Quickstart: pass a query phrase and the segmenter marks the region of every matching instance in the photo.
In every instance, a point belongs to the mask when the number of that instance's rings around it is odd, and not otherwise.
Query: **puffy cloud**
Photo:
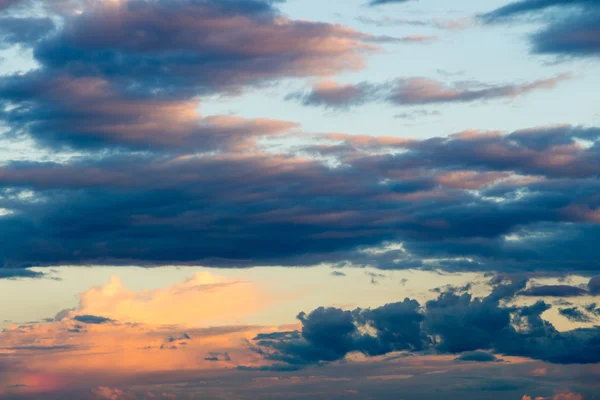
[[[572,56],[598,56],[600,52],[600,44],[597,39],[600,26],[600,7],[597,1],[591,0],[524,0],[514,2],[483,15],[483,20],[487,22],[500,22],[520,16],[547,10],[558,9],[555,17],[549,17],[547,26],[531,36],[532,47],[534,52]]]
[[[75,309],[60,313],[54,321],[9,326],[0,333],[0,353],[9,355],[15,362],[10,379],[0,378],[0,385],[22,382],[28,385],[21,390],[34,396],[61,390],[79,390],[86,387],[94,387],[94,398],[123,398],[124,392],[133,395],[133,391],[110,388],[110,384],[125,379],[139,383],[140,375],[161,373],[179,376],[201,371],[230,368],[233,362],[259,367],[268,363],[245,347],[244,340],[249,337],[272,336],[273,327],[246,326],[239,320],[255,308],[258,296],[249,289],[250,284],[226,280],[209,274],[201,274],[183,282],[162,289],[133,291],[125,289],[115,276],[109,284],[79,294],[81,304]],[[89,390],[85,396],[65,395],[61,398],[90,398]],[[36,380],[28,377],[32,372],[46,378]],[[218,322],[229,322],[234,325],[218,326]],[[150,397],[138,394],[138,398],[145,399]]]
[[[374,309],[347,311],[334,308],[319,308],[309,314],[301,313],[298,317],[303,326],[299,336],[274,336],[269,339],[255,337],[255,351],[267,360],[297,365],[327,362],[341,359],[353,352],[360,352],[368,356],[374,356],[396,351],[411,351],[432,350],[444,353],[464,353],[456,360],[471,361],[495,361],[495,356],[480,351],[487,351],[512,356],[526,357],[561,364],[575,364],[598,363],[600,331],[599,327],[559,332],[540,315],[551,307],[542,301],[530,306],[502,306],[506,301],[510,301],[524,285],[524,280],[516,279],[509,283],[498,283],[486,298],[475,298],[469,293],[458,295],[451,291],[441,293],[437,299],[430,300],[422,307],[417,301],[409,299]]]
[[[141,291],[133,291],[124,287],[119,277],[113,276],[107,285],[95,287],[80,294],[80,302],[73,320],[85,323],[104,323],[113,320],[149,324],[196,325],[200,324],[233,322],[265,305],[267,300],[252,283],[224,279],[208,273],[198,273],[191,278],[167,288]],[[196,306],[189,307],[190,303]]]
[[[319,308],[309,314],[299,313],[298,318],[302,324],[301,334],[294,333],[256,336],[255,341],[260,348],[255,350],[269,361],[283,362],[294,365],[302,365],[327,361],[335,361],[341,359],[351,352],[360,352],[373,356],[384,354],[394,351],[417,350],[422,349],[424,338],[420,326],[423,317],[419,311],[419,303],[413,300],[406,299],[402,302],[390,304],[374,309],[347,311],[334,308]]]
[[[595,295],[598,294],[600,294],[600,276],[595,277],[591,278],[588,284],[588,288],[590,292],[591,293]]]
[[[500,98],[514,98],[541,89],[551,89],[557,86],[560,82],[570,78],[568,73],[551,78],[538,80],[521,84],[493,85],[481,83],[456,83],[451,86],[439,81],[423,77],[401,78],[381,84],[363,82],[356,84],[339,84],[334,81],[326,81],[318,83],[308,92],[291,93],[285,98],[293,100],[300,100],[302,104],[309,106],[324,106],[334,108],[346,108],[363,104],[369,102],[386,102],[399,106],[406,106],[451,103],[462,103],[495,99]]]

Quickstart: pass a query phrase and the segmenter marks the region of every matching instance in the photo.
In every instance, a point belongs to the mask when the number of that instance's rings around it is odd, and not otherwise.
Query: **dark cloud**
[[[0,279],[7,279],[30,278],[40,278],[44,277],[44,273],[21,268],[17,269],[4,268],[0,268]]]
[[[396,269],[422,267],[421,259],[439,260],[429,267],[456,270],[486,269],[599,271],[598,259],[588,242],[598,234],[597,217],[600,163],[597,146],[582,147],[577,140],[597,141],[599,129],[563,126],[520,131],[509,134],[466,132],[445,138],[415,140],[337,135],[322,138],[322,145],[306,147],[306,153],[337,158],[344,167],[332,168],[316,159],[295,157],[287,154],[241,153],[178,157],[159,154],[118,155],[102,157],[82,157],[67,163],[14,162],[0,168],[0,207],[13,212],[0,217],[0,229],[8,233],[0,245],[4,266],[79,264],[128,264],[153,265],[202,263],[215,266],[287,264],[303,265],[334,261]],[[370,252],[369,247],[403,241],[404,247]],[[391,148],[404,150],[391,155],[380,150]],[[224,148],[234,148],[243,135]]]
[[[561,333],[540,316],[552,306],[541,301],[529,306],[502,306],[506,300],[511,301],[526,281],[516,278],[512,282],[497,284],[490,295],[484,298],[475,298],[469,294],[458,295],[452,292],[442,292],[437,299],[429,301],[422,307],[413,299],[373,309],[346,311],[334,308],[320,308],[308,314],[301,313],[298,317],[303,326],[300,339],[280,337],[272,340],[257,340],[255,350],[268,360],[295,365],[315,364],[339,360],[351,352],[360,352],[368,356],[380,355],[395,351],[432,351],[444,353],[463,353],[456,360],[485,362],[498,361],[490,352],[512,356],[526,357],[559,364],[584,364],[600,362],[600,328],[577,329]],[[577,312],[563,310],[560,313],[572,319],[577,317]]]
[[[500,362],[503,360],[498,359],[495,355],[487,352],[476,351],[474,352],[466,352],[460,355],[459,357],[455,358],[455,361],[472,362]]]
[[[0,40],[2,40],[0,47],[7,47],[13,44],[27,44],[31,45],[38,41],[54,29],[54,24],[50,18],[28,18],[2,17],[0,20]]]
[[[258,84],[280,77],[326,75],[348,69],[360,69],[363,64],[363,53],[377,49],[372,43],[388,39],[375,37],[332,24],[292,20],[280,14],[277,8],[269,2],[254,0],[219,1],[209,0],[200,2],[189,0],[165,1],[131,0],[123,2],[106,2],[86,9],[81,14],[65,16],[64,28],[38,45],[35,50],[35,57],[46,68],[78,76],[92,76],[109,78],[120,83],[123,88],[148,95],[179,96],[213,92],[217,90],[237,90],[242,86]]]
[[[286,100],[297,100],[308,106],[322,106],[333,108],[343,109],[371,102],[386,102],[398,106],[407,106],[452,103],[463,103],[503,98],[513,98],[524,95],[537,90],[553,88],[562,81],[571,78],[566,73],[552,78],[539,80],[521,84],[492,85],[475,82],[460,82],[449,85],[436,80],[422,77],[408,78],[401,78],[381,84],[363,82],[356,84],[341,84],[331,81],[322,82],[315,85],[310,91],[293,93],[287,96]]]
[[[590,322],[593,320],[590,317],[576,307],[569,308],[562,308],[558,310],[560,314],[568,319],[573,322]]]
[[[574,297],[587,295],[589,293],[587,291],[581,288],[572,286],[564,285],[546,285],[544,286],[535,286],[521,292],[520,291],[520,295],[526,296],[543,297]]]
[[[231,359],[230,355],[226,352],[210,352],[207,357],[204,358],[204,360],[209,361],[223,361],[227,362],[231,361]]]
[[[390,304],[374,309],[347,311],[334,308],[320,308],[308,314],[301,313],[297,316],[303,325],[300,337],[296,335],[274,336],[268,339],[263,338],[255,338],[259,353],[269,360],[294,365],[303,365],[341,359],[350,352],[358,351],[371,356],[385,354],[393,351],[420,350],[425,339],[421,332],[420,325],[423,317],[419,310],[419,302],[407,299],[402,302]],[[360,328],[370,327],[377,333],[373,335],[363,332]]]
[[[598,307],[597,303],[592,303],[590,304],[585,306],[584,309],[588,312],[595,315],[600,316],[600,307]]]
[[[76,346],[70,345],[56,345],[52,346],[34,345],[28,346],[13,346],[8,349],[17,351],[40,352],[57,352],[68,351],[76,348]]]
[[[87,324],[104,324],[110,322],[114,322],[111,319],[103,317],[91,315],[78,315],[73,318],[73,320],[79,322]]]
[[[600,45],[597,39],[600,26],[600,4],[594,0],[522,0],[507,5],[483,15],[481,18],[486,22],[493,23],[505,21],[524,15],[529,15],[546,10],[557,12],[547,18],[547,23],[546,27],[533,34],[531,40],[533,52],[543,54],[553,54],[569,56],[598,56],[600,52]]]
[[[555,7],[562,7],[585,6],[598,4],[596,0],[522,0],[510,3],[495,10],[483,15],[483,18],[489,21],[494,21],[512,17],[528,13]]]
[[[596,277],[591,278],[588,284],[588,288],[590,292],[591,293],[595,295],[600,294],[600,276],[596,276]]]
[[[249,120],[231,116],[218,116],[203,118],[197,113],[198,104],[187,100],[160,100],[120,93],[109,81],[96,78],[74,78],[62,75],[57,76],[41,71],[35,71],[24,75],[0,78],[0,98],[19,106],[8,111],[0,112],[0,118],[10,125],[13,136],[30,136],[45,147],[88,149],[116,148],[146,150],[151,149],[178,150],[194,148],[201,151],[244,149],[253,145],[254,140],[259,137],[281,134],[296,127],[292,122],[264,119]]]

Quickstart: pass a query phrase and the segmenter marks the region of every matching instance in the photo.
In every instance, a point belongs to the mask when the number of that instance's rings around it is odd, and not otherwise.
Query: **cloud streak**
[[[296,100],[307,106],[322,106],[342,109],[369,103],[385,102],[397,106],[407,106],[437,104],[466,103],[506,98],[511,99],[542,89],[553,89],[561,82],[570,79],[570,75],[564,74],[552,78],[537,80],[530,83],[502,85],[491,85],[475,82],[457,83],[449,85],[439,81],[422,77],[408,78],[401,78],[381,84],[376,84],[365,82],[354,84],[339,84],[334,81],[325,81],[317,83],[310,91],[293,93],[287,96],[287,100]]]

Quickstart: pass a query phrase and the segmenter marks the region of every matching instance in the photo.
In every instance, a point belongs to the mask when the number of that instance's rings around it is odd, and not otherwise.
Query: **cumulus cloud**
[[[265,305],[267,300],[252,283],[225,279],[208,273],[198,273],[191,278],[167,288],[150,290],[136,291],[125,288],[118,276],[113,276],[107,285],[95,287],[80,294],[80,299],[74,320],[85,323],[103,323],[115,320],[135,323],[185,325],[232,322]],[[190,338],[182,336],[180,340],[185,340]],[[189,308],[190,303],[196,306]]]
[[[12,368],[10,381],[1,377],[0,386],[18,379],[29,384],[25,391],[35,397],[47,392],[101,386],[105,387],[93,389],[96,396],[114,396],[123,394],[105,386],[117,376],[135,381],[143,374],[169,373],[181,376],[182,371],[200,371],[230,367],[233,361],[258,367],[269,363],[244,347],[244,339],[250,337],[272,337],[273,327],[248,326],[239,321],[254,308],[257,301],[248,284],[238,283],[208,274],[199,274],[188,280],[161,289],[133,291],[125,289],[117,278],[113,277],[109,284],[91,289],[79,294],[80,302],[76,309],[63,311],[55,320],[9,326],[0,333],[0,351],[11,356],[19,365]],[[46,379],[26,379],[32,369]],[[89,398],[89,392],[85,395],[65,394],[63,398]],[[230,323],[223,327],[217,322]]]
[[[502,306],[504,301],[511,300],[524,285],[525,281],[517,279],[511,282],[496,285],[491,294],[483,298],[477,298],[468,293],[457,295],[453,291],[441,293],[439,297],[421,306],[417,301],[408,299],[373,309],[348,311],[334,308],[319,308],[308,314],[302,313],[297,316],[303,326],[298,337],[255,338],[256,351],[267,360],[297,365],[312,364],[340,360],[352,352],[360,352],[368,356],[374,356],[396,351],[409,351],[432,350],[443,353],[464,353],[456,360],[469,361],[496,361],[495,356],[481,351],[489,351],[510,356],[526,357],[561,364],[598,363],[598,347],[600,332],[599,327],[560,332],[540,316],[552,306],[541,301],[529,306]]]
[[[595,295],[600,294],[600,276],[595,277],[591,278],[588,284],[588,288],[590,292],[591,293]]]
[[[499,85],[474,82],[460,82],[448,85],[443,82],[423,77],[401,78],[380,84],[365,82],[354,84],[340,84],[334,81],[325,81],[317,83],[310,91],[293,93],[287,96],[287,100],[297,100],[308,106],[323,106],[331,108],[346,108],[372,102],[385,102],[398,106],[406,106],[453,103],[465,103],[503,98],[513,98],[525,95],[536,90],[554,88],[561,82],[571,78],[567,73],[551,78],[538,80],[527,83]]]

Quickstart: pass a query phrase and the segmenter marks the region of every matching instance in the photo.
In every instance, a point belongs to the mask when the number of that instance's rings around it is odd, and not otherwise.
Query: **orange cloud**
[[[109,318],[117,321],[164,325],[201,326],[236,323],[245,316],[265,306],[269,300],[252,283],[225,279],[205,272],[196,274],[189,279],[164,289],[133,291],[124,287],[119,277],[114,275],[106,285],[93,288],[80,294],[80,305],[71,315],[91,315]]]
[[[54,322],[11,326],[0,333],[0,355],[15,362],[15,367],[11,372],[0,377],[0,392],[44,393],[85,384],[94,388],[93,399],[130,399],[127,393],[106,386],[106,382],[118,381],[134,374],[182,371],[203,371],[232,368],[239,364],[257,366],[265,364],[263,358],[248,349],[244,339],[278,328],[242,325],[239,320],[268,303],[266,296],[252,283],[226,279],[207,273],[198,273],[189,279],[166,288],[136,291],[127,289],[116,275],[108,283],[81,293],[79,307],[59,313]]]

